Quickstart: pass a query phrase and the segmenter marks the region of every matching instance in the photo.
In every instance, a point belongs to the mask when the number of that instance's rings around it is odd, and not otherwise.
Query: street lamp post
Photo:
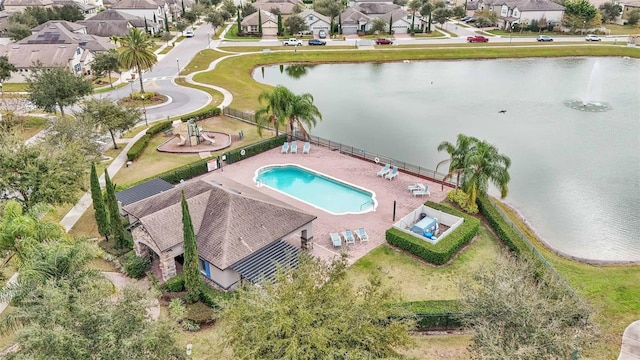
[[[147,116],[146,114],[146,110],[145,101],[144,103],[145,98],[144,94],[142,95],[141,96],[142,104],[143,108],[143,112],[145,121],[145,125],[148,126]]]
[[[176,58],[178,70],[177,78],[179,79],[180,77],[180,69],[179,58]]]
[[[134,81],[133,79],[129,79],[128,81],[130,84],[131,93],[130,91],[130,97],[133,98],[133,85]]]
[[[210,39],[210,34],[208,31],[207,33],[208,49],[210,48],[210,43],[211,37]]]

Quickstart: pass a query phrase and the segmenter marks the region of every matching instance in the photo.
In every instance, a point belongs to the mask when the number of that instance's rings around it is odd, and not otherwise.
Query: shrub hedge
[[[497,235],[505,244],[510,250],[517,254],[524,252],[529,252],[529,248],[527,246],[514,229],[506,222],[495,208],[494,208],[489,199],[483,196],[479,196],[477,199],[478,206],[481,213],[486,219]]]
[[[185,319],[199,325],[203,324],[207,324],[212,322],[216,319],[216,314],[213,309],[205,304],[200,302],[195,303],[186,305]]]
[[[286,140],[287,136],[283,134],[276,137],[270,138],[241,149],[237,149],[228,153],[227,154],[227,162],[230,163],[236,162],[241,160],[283,145]],[[245,154],[243,155],[240,153],[244,150]]]
[[[145,134],[134,143],[127,153],[127,160],[132,161],[139,157],[145,149],[152,136],[148,134]]]
[[[192,119],[197,120],[195,121],[200,120],[214,116],[217,116],[221,114],[221,109],[217,107],[210,107],[212,108],[207,108],[202,110],[195,113],[193,113],[188,116],[181,117],[180,120],[183,122],[187,122],[187,121]]]
[[[132,278],[138,279],[144,276],[146,272],[146,269],[150,262],[149,258],[136,256],[134,252],[132,251],[124,255],[124,269],[127,275]]]
[[[400,307],[413,315],[416,322],[416,326],[415,330],[421,331],[430,330],[437,330],[459,328],[463,327],[460,321],[459,302],[456,300],[429,300],[425,301],[420,301],[396,303],[390,305]]]
[[[207,173],[207,161],[211,160],[213,157],[202,159],[194,162],[174,169],[160,174],[156,176],[170,183],[175,184],[179,183],[182,179],[186,180]]]
[[[152,136],[158,133],[171,128],[172,126],[172,122],[168,120],[158,122],[147,129],[146,134],[147,134]]]
[[[182,274],[179,274],[169,279],[165,282],[165,287],[167,291],[172,292],[180,292],[184,291],[185,286],[185,282],[184,278]]]
[[[464,221],[458,228],[434,245],[415,236],[406,233],[394,228],[388,229],[386,233],[386,239],[388,243],[404,250],[423,259],[428,262],[439,265],[446,264],[458,250],[469,242],[476,234],[479,228],[480,222],[478,219],[464,214],[445,205],[429,202],[425,202],[426,206],[460,217],[464,218]]]

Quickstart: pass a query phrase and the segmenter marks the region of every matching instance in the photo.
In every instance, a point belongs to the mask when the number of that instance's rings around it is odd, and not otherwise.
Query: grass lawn
[[[438,32],[442,33],[442,35],[447,34],[451,37],[454,38],[458,37],[458,35],[445,29],[441,28],[434,28],[434,29],[433,33]]]
[[[36,116],[30,116],[25,119],[23,124],[21,128],[18,132],[21,139],[26,140],[32,137],[42,130],[46,126],[48,122],[47,118]]]
[[[207,69],[210,63],[215,60],[221,57],[230,55],[216,50],[205,49],[197,53],[189,63],[180,73],[183,77],[193,72],[202,70]]]
[[[2,90],[5,92],[23,92],[27,91],[28,85],[27,83],[9,83],[3,82],[2,85]]]
[[[257,41],[261,40],[261,37],[255,36],[238,36],[238,27],[237,23],[234,23],[229,30],[225,35],[225,39],[236,41]]]
[[[604,45],[600,46],[541,46],[537,44],[529,46],[501,46],[482,44],[487,46],[461,46],[457,43],[450,47],[429,46],[424,49],[417,49],[394,47],[386,50],[368,51],[349,50],[327,51],[320,51],[276,52],[244,55],[223,61],[212,71],[195,75],[194,80],[200,82],[224,87],[235,96],[231,106],[241,111],[252,111],[259,107],[257,97],[261,91],[272,89],[271,86],[255,82],[251,77],[251,73],[254,68],[264,65],[291,63],[325,63],[421,60],[474,59],[499,58],[552,57],[561,56],[628,56],[636,58],[640,57],[640,53],[637,49]]]
[[[609,30],[609,34],[607,35],[635,35],[640,34],[640,26],[638,25],[624,25],[610,24],[606,24],[605,27]]]
[[[452,263],[442,266],[434,266],[426,263],[404,252],[384,244],[376,248],[360,259],[350,267],[348,273],[353,283],[359,285],[364,283],[371,272],[376,272],[380,274],[384,285],[395,289],[397,294],[405,301],[432,300],[446,300],[457,299],[459,295],[457,281],[484,263],[490,262],[500,256],[500,250],[498,245],[486,228],[482,226],[475,241],[454,259]]]
[[[554,267],[592,308],[596,312],[595,321],[600,327],[602,340],[597,344],[594,354],[590,354],[593,359],[612,359],[617,358],[621,336],[625,328],[632,322],[637,320],[640,313],[640,266],[599,266],[580,263],[563,258],[557,255],[544,246],[537,237],[520,219],[513,211],[506,206],[498,202],[511,219]]]
[[[439,38],[443,37],[443,34],[433,29],[432,32],[428,33],[415,33],[413,36],[413,37],[418,38]]]

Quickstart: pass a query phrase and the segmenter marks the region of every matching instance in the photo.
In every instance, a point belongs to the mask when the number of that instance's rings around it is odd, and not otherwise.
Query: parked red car
[[[374,42],[378,45],[390,45],[394,43],[389,39],[383,38],[379,38]]]
[[[489,39],[483,36],[478,35],[476,36],[471,36],[467,37],[467,41],[470,43],[479,42],[488,42],[489,40]]]

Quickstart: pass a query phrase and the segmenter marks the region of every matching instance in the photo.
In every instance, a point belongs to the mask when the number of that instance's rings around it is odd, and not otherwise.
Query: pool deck
[[[216,171],[217,175],[222,175],[246,186],[258,187],[253,181],[256,170],[264,166],[278,164],[296,164],[375,192],[378,205],[375,211],[361,214],[333,215],[264,186],[257,188],[262,192],[317,217],[313,224],[313,248],[310,253],[327,261],[345,251],[350,262],[354,262],[374,248],[385,242],[385,231],[393,225],[393,202],[396,201],[396,222],[427,200],[439,202],[444,199],[449,188],[445,186],[443,191],[441,185],[409,174],[400,173],[391,181],[375,175],[383,166],[341,154],[323,147],[312,146],[309,154],[302,154],[300,145],[297,154],[282,154],[280,147],[224,167]],[[346,245],[343,240],[342,248],[334,248],[329,236],[331,232],[341,232],[347,229],[354,230],[364,226],[370,241],[361,243],[357,239],[355,245]],[[423,197],[414,197],[407,187],[417,182],[428,185],[431,195]],[[285,239],[300,248],[300,239],[295,237]],[[207,174],[198,178],[207,180]]]

